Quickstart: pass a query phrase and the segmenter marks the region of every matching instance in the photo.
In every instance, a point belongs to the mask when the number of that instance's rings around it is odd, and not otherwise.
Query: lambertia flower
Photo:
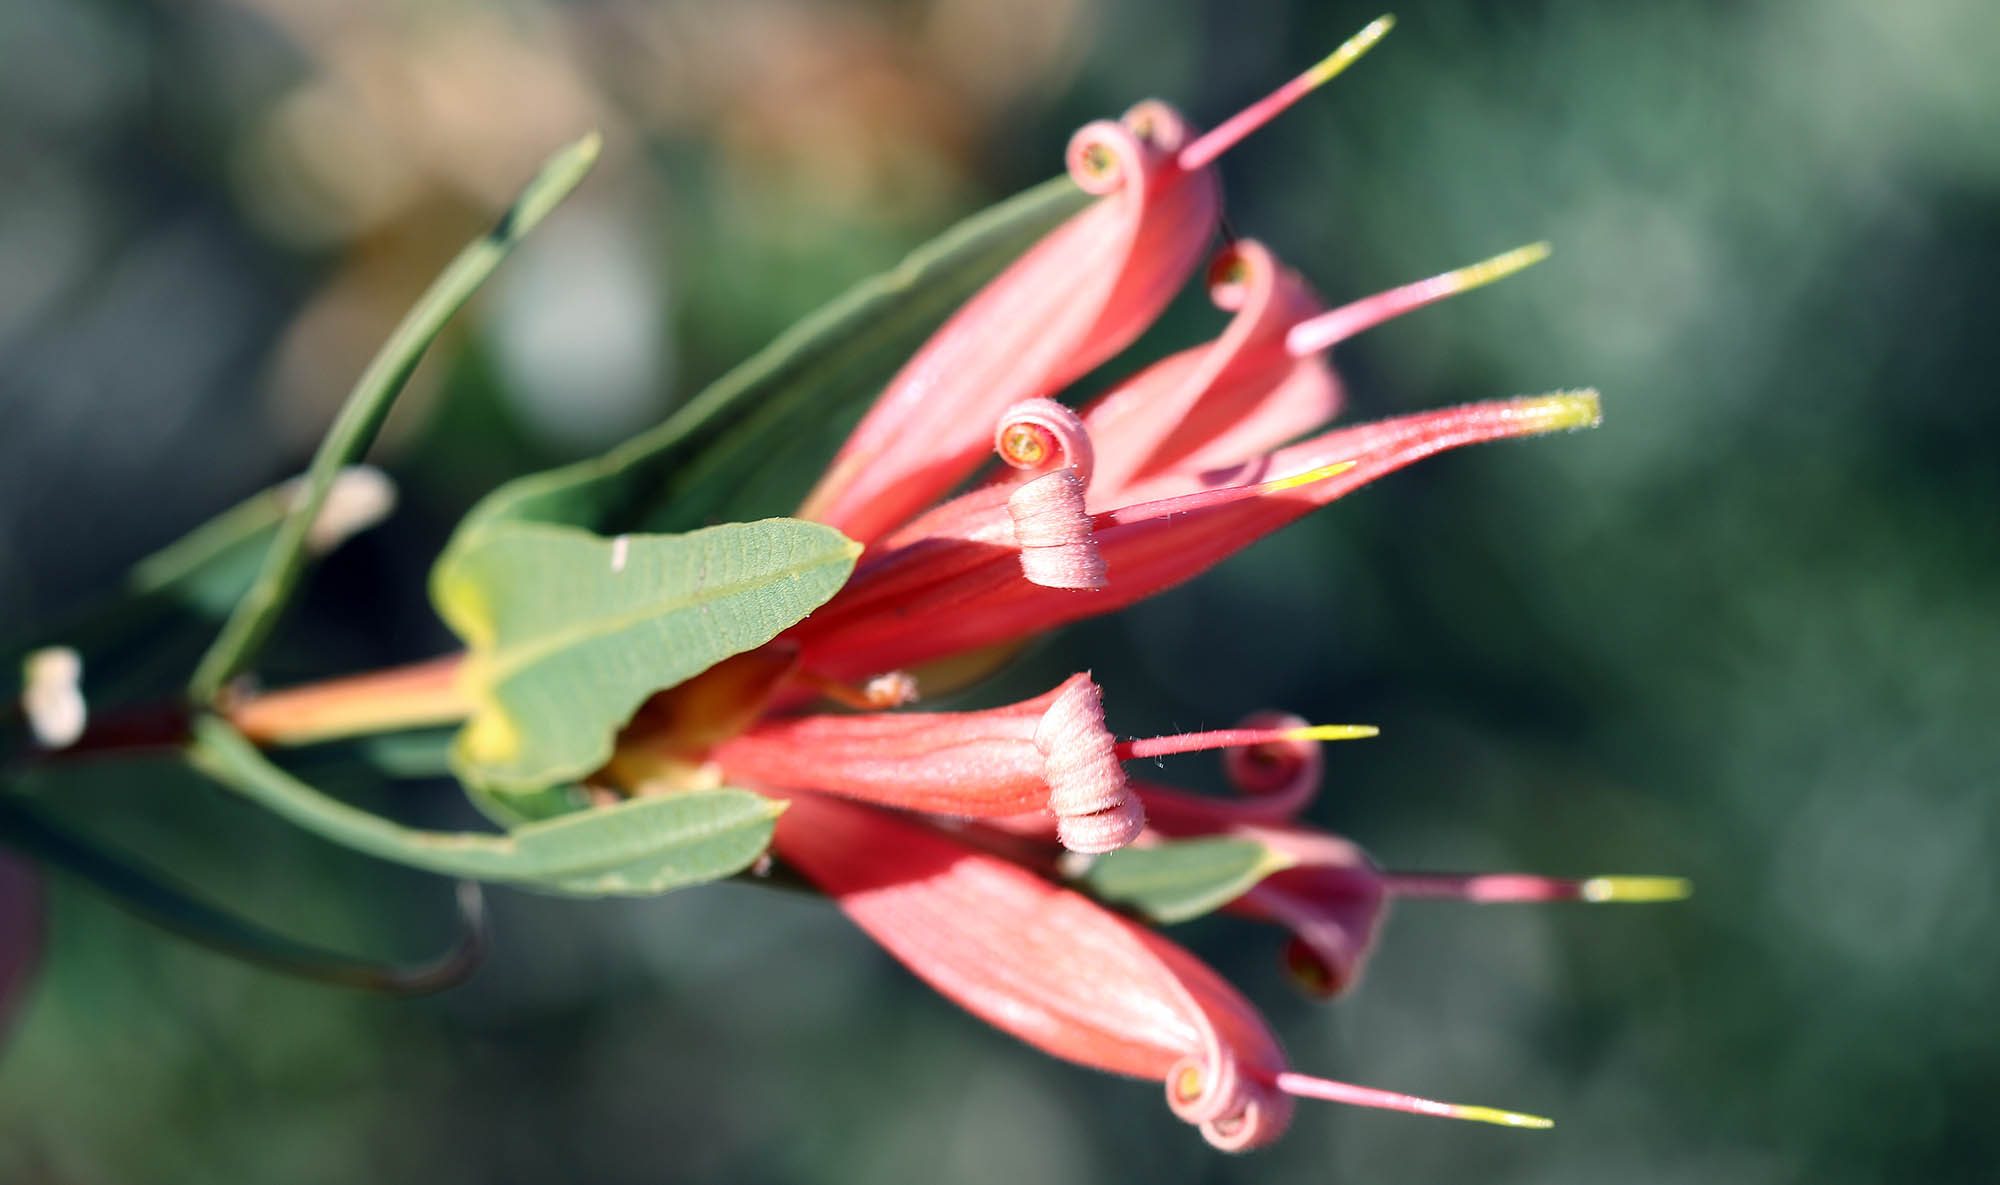
[[[1327,350],[1372,325],[1524,268],[1548,254],[1540,244],[1332,309],[1259,241],[1230,242],[1207,268],[1209,295],[1233,318],[1216,340],[1165,358],[1078,411],[1057,400],[1069,384],[1134,341],[1192,274],[1219,222],[1216,161],[1226,148],[1359,56],[1389,29],[1386,17],[1275,94],[1204,135],[1159,101],[1079,131],[1067,152],[1071,176],[1100,200],[1045,237],[958,311],[886,386],[799,511],[867,545],[853,578],[831,601],[764,649],[728,662],[660,697],[626,733],[609,773],[624,794],[726,782],[790,800],[773,849],[912,971],[974,1014],[1059,1057],[1164,1084],[1170,1108],[1222,1149],[1254,1148],[1282,1133],[1298,1096],[1534,1127],[1547,1121],[1511,1112],[1441,1103],[1294,1073],[1258,1012],[1219,976],[1157,932],[1061,883],[1078,857],[1205,836],[1256,841],[1282,866],[1227,903],[1227,911],[1287,928],[1286,964],[1308,991],[1332,996],[1356,982],[1388,900],[1409,895],[1488,900],[1617,899],[1674,895],[1679,882],[1643,878],[1450,877],[1382,872],[1356,845],[1297,821],[1318,783],[1321,742],[1374,731],[1264,714],[1233,731],[1120,743],[1107,728],[1100,690],[1086,672],[1027,702],[972,712],[899,711],[934,684],[990,665],[1024,640],[1070,621],[1113,611],[1187,580],[1296,518],[1413,461],[1459,445],[1594,426],[1599,403],[1587,390],[1484,403],[1329,430],[1343,394]],[[1221,749],[1240,797],[1225,801],[1131,781],[1122,762],[1195,749]]]
[[[626,728],[593,785],[605,795],[638,796],[728,784],[788,801],[772,850],[909,969],[975,1015],[1060,1058],[1163,1084],[1169,1107],[1221,1149],[1255,1148],[1279,1136],[1300,1096],[1531,1127],[1547,1120],[1334,1082],[1294,1071],[1259,1013],[1220,976],[1144,922],[1093,899],[1079,864],[1194,840],[1237,840],[1269,855],[1264,874],[1229,892],[1223,910],[1286,930],[1285,964],[1313,995],[1337,995],[1360,977],[1388,903],[1414,895],[1479,901],[1660,899],[1685,890],[1673,879],[1430,875],[1382,871],[1354,844],[1300,821],[1319,781],[1322,742],[1374,733],[1264,713],[1222,732],[1121,741],[1111,732],[1100,687],[1082,671],[1032,700],[983,710],[919,711],[914,702],[990,670],[1029,639],[1072,621],[1111,612],[1189,580],[1286,524],[1414,461],[1463,445],[1591,427],[1600,419],[1594,391],[1555,392],[1328,428],[1344,398],[1328,351],[1366,328],[1530,266],[1548,253],[1541,243],[1344,305],[1330,306],[1265,243],[1239,238],[1208,258],[1206,290],[1230,321],[1215,339],[1164,358],[1079,409],[1060,400],[1072,383],[1135,341],[1200,267],[1221,222],[1217,163],[1229,147],[1356,60],[1389,30],[1386,16],[1272,95],[1205,133],[1160,101],[1079,130],[1066,153],[1070,176],[1098,200],[1047,235],[962,306],[887,384],[798,511],[866,546],[849,580],[827,603],[775,638],[652,698]],[[1132,780],[1124,763],[1202,749],[1221,750],[1237,795],[1223,800]]]

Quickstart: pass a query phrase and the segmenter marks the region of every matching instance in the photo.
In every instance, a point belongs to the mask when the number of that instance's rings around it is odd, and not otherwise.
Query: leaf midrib
[[[771,800],[737,789],[735,793],[755,796],[756,801],[725,800],[724,805],[732,809],[732,815],[720,821],[711,820],[685,829],[676,829],[672,840],[662,843],[656,835],[638,854],[629,853],[588,859],[573,866],[559,862],[537,875],[536,880],[567,879],[612,872],[648,861],[665,861],[680,849],[728,838],[730,833],[773,822],[781,812]],[[516,837],[512,845],[517,855],[527,857]],[[591,825],[603,827],[602,821]]]
[[[811,569],[838,562],[844,548],[826,550],[819,558],[768,571],[758,576],[726,583],[666,602],[650,602],[636,610],[593,617],[576,625],[539,635],[537,641],[512,648],[497,642],[489,659],[492,685],[497,686],[555,653],[616,634],[655,619],[694,608],[727,595],[768,585],[784,579],[798,579]]]

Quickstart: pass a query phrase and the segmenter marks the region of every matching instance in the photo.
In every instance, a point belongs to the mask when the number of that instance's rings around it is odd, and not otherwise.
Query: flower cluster
[[[1164,1084],[1170,1107],[1222,1149],[1255,1147],[1280,1135],[1300,1095],[1535,1127],[1545,1120],[1341,1084],[1293,1072],[1260,1015],[1230,985],[1175,943],[1062,883],[1067,864],[1126,846],[1221,835],[1257,841],[1284,864],[1226,908],[1288,929],[1287,964],[1311,991],[1330,996],[1356,981],[1388,899],[1418,894],[1479,900],[1628,898],[1674,891],[1673,883],[1631,878],[1438,877],[1385,874],[1355,845],[1297,821],[1318,783],[1321,741],[1373,732],[1265,714],[1227,732],[1120,742],[1107,730],[1099,687],[1083,672],[1029,701],[976,712],[900,711],[921,693],[992,667],[1035,633],[1114,610],[1187,580],[1284,524],[1404,465],[1457,445],[1592,426],[1599,416],[1593,392],[1496,401],[1327,430],[1343,399],[1327,350],[1364,328],[1536,262],[1540,245],[1331,309],[1263,243],[1234,240],[1207,267],[1208,292],[1232,320],[1218,338],[1159,361],[1080,410],[1055,400],[1069,384],[1134,341],[1200,265],[1220,222],[1216,159],[1240,138],[1354,60],[1388,29],[1386,17],[1280,91],[1205,134],[1158,101],[1079,130],[1066,153],[1071,177],[1099,200],[1045,237],[959,310],[889,383],[799,511],[866,545],[851,581],[829,603],[764,648],[730,660],[655,700],[625,734],[606,776],[627,794],[722,782],[790,800],[775,833],[774,852],[922,979],[975,1014],[1053,1055]],[[1238,798],[1213,799],[1132,781],[1123,761],[1205,748],[1222,749]]]

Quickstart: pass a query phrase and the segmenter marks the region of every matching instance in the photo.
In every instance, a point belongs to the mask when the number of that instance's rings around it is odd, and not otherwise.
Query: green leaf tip
[[[1157,923],[1175,923],[1198,917],[1232,901],[1270,875],[1295,865],[1289,856],[1255,840],[1219,836],[1166,842],[1150,847],[1127,847],[1097,857],[1079,877],[1087,889],[1100,899],[1132,908]]]
[[[579,185],[600,156],[603,142],[601,131],[593,130],[550,155],[496,224],[489,238],[501,241],[513,240],[530,231]]]

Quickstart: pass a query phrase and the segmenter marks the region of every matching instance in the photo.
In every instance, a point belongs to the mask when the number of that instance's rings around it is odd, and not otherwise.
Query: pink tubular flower
[[[1317,995],[1340,992],[1359,977],[1389,900],[1399,896],[1622,899],[1673,894],[1653,880],[1435,877],[1382,872],[1358,846],[1297,821],[1319,784],[1320,740],[1372,735],[1373,729],[1262,715],[1233,730],[1120,742],[1107,730],[1100,689],[1085,673],[1027,701],[973,712],[902,711],[940,664],[980,665],[1013,644],[1076,619],[1112,611],[1189,579],[1291,521],[1407,464],[1460,445],[1593,426],[1600,414],[1593,391],[1514,398],[1329,429],[1343,396],[1325,351],[1354,332],[1534,263],[1547,249],[1533,246],[1331,310],[1262,243],[1237,241],[1210,268],[1210,294],[1233,318],[1219,337],[1147,368],[1079,413],[1053,397],[1137,336],[1190,271],[1217,218],[1213,159],[1232,142],[1352,60],[1388,28],[1385,19],[1262,103],[1199,138],[1159,103],[1083,130],[1070,147],[1070,171],[1101,200],[1050,235],[962,308],[889,384],[800,511],[867,544],[851,579],[836,596],[776,640],[657,696],[626,730],[597,787],[631,794],[726,783],[788,800],[772,849],[916,974],[976,1015],[1056,1056],[1166,1084],[1169,1105],[1220,1148],[1253,1148],[1278,1136],[1299,1096],[1536,1127],[1547,1121],[1335,1083],[1294,1073],[1259,1015],[1210,969],[1146,927],[1055,883],[1075,859],[1131,859],[1115,849],[1214,836],[1262,845],[1276,868],[1223,908],[1288,929],[1287,966]],[[1238,796],[1216,800],[1128,780],[1121,762],[1220,747]],[[957,497],[990,448],[1001,465]]]
[[[1336,75],[1388,31],[1385,17],[1274,94],[1200,138],[1177,112],[1159,101],[1138,104],[1120,121],[1092,122],[1073,136],[1065,160],[1076,184],[1102,199],[1053,231],[962,307],[897,374],[845,444],[799,512],[868,544],[902,523],[971,474],[984,452],[986,426],[1005,406],[1055,393],[1128,345],[1159,315],[1198,261],[1216,227],[1220,196],[1212,165],[1222,152],[1305,93]]]
[[[1055,856],[1046,821],[1017,817],[990,831],[962,827],[954,833],[806,789],[779,791],[791,801],[773,839],[776,854],[835,900],[844,913],[915,974],[975,1015],[1049,1053],[1112,1073],[1161,1081],[1171,1109],[1225,1151],[1258,1147],[1283,1134],[1296,1096],[1516,1126],[1548,1127],[1548,1120],[1515,1112],[1447,1103],[1295,1073],[1258,1013],[1229,985],[1182,948],[1047,878]],[[1225,765],[1241,797],[1217,800],[1156,786],[1135,786],[1150,815],[1145,842],[1218,835],[1264,843],[1288,862],[1228,906],[1229,912],[1289,927],[1286,964],[1306,990],[1328,997],[1356,981],[1390,896],[1423,896],[1486,900],[1639,900],[1678,897],[1686,887],[1670,878],[1593,878],[1582,882],[1513,875],[1464,877],[1384,873],[1355,845],[1292,820],[1315,794],[1322,762],[1319,738],[1372,735],[1366,726],[1309,727],[1290,715],[1262,714],[1231,730],[1117,744],[1115,754],[1126,759],[1225,746]],[[998,712],[1023,718],[1081,685],[1073,679],[1054,693]],[[940,735],[934,719],[914,717],[911,734]],[[802,773],[798,785],[816,785],[845,776]],[[807,743],[790,760],[795,767],[823,749]],[[860,732],[886,733],[879,719]]]
[[[729,781],[816,790],[914,810],[973,817],[1008,816],[1043,810],[1053,816],[1062,843],[1074,851],[1101,852],[1125,845],[1137,834],[1144,819],[1138,802],[1127,787],[1111,735],[1105,731],[1099,689],[1081,673],[1035,700],[981,712],[793,717],[765,721],[714,748],[709,755]]]
[[[1006,860],[969,849],[917,824],[807,793],[794,797],[773,841],[777,853],[835,899],[844,913],[906,966],[965,1009],[1048,1053],[1110,1072],[1163,1082],[1170,1108],[1218,1147],[1231,1151],[1261,1146],[1281,1135],[1291,1118],[1293,1095],[1522,1126],[1548,1126],[1537,1117],[1421,1099],[1295,1074],[1259,1014],[1221,978],[1174,943]]]
[[[914,811],[968,818],[1007,819],[1014,830],[1047,830],[1071,852],[1098,853],[1122,847],[1138,835],[1146,817],[1119,764],[1124,760],[1170,752],[1277,743],[1330,733],[1287,718],[1282,726],[1165,737],[1119,744],[1105,728],[1100,691],[1087,674],[1077,674],[1041,697],[997,708],[969,712],[777,716],[765,719],[707,749],[706,758],[731,783],[816,791]]]
[[[1091,505],[1098,509],[1134,502],[1132,492],[1148,480],[1233,466],[1304,434],[1332,419],[1342,405],[1342,389],[1323,352],[1357,333],[1422,306],[1509,275],[1547,257],[1547,244],[1536,244],[1324,312],[1318,298],[1297,274],[1280,264],[1265,245],[1242,239],[1219,255],[1208,272],[1211,298],[1235,316],[1216,341],[1180,352],[1148,368],[1097,400],[1085,413],[1085,426],[1104,441]]]
[[[1332,730],[1308,728],[1302,718],[1282,713],[1259,713],[1246,719],[1234,736],[1263,731],[1264,738],[1225,750],[1224,768],[1240,797],[1219,801],[1156,785],[1134,784],[1154,840],[1222,835],[1257,842],[1285,859],[1287,866],[1260,881],[1227,907],[1230,913],[1278,924],[1291,932],[1282,957],[1288,973],[1307,993],[1324,998],[1340,994],[1357,983],[1391,899],[1455,900],[1476,903],[1572,901],[1629,902],[1675,900],[1687,894],[1687,882],[1671,877],[1604,876],[1570,879],[1527,874],[1451,874],[1384,872],[1354,843],[1300,824],[1296,819],[1317,793],[1323,762],[1319,738],[1332,736]],[[1138,743],[1128,752],[1179,751]]]
[[[1341,407],[1342,392],[1332,368],[1317,351],[1295,356],[1285,348],[1285,333],[1322,310],[1322,303],[1297,273],[1281,265],[1266,246],[1243,239],[1223,251],[1209,267],[1208,288],[1215,305],[1235,315],[1217,340],[1176,353],[1145,369],[1093,403],[1085,412],[1085,426],[1105,443],[1093,492],[1098,510],[1130,500],[1118,496],[1139,480],[1175,470],[1198,471],[1242,461],[1330,420]]]
[[[849,680],[1027,636],[1085,617],[1113,611],[1189,579],[1270,532],[1380,476],[1430,455],[1465,444],[1595,425],[1599,415],[1595,393],[1580,392],[1478,404],[1341,429],[1218,471],[1170,472],[1128,489],[1138,502],[1089,515],[1072,526],[1072,537],[1095,551],[1104,573],[1102,586],[1088,591],[1038,583],[1024,567],[1001,487],[984,488],[940,507],[869,549],[848,584],[833,600],[786,635],[799,646],[805,670],[828,679]]]

